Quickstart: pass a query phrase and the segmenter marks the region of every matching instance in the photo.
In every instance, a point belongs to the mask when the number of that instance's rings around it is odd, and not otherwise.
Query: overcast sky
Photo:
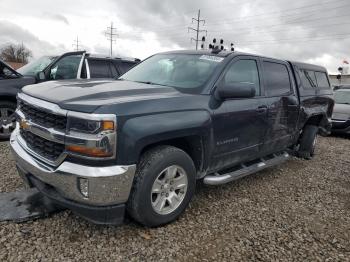
[[[207,21],[201,28],[208,31],[207,39],[222,38],[228,46],[232,41],[238,50],[281,58],[314,63],[326,66],[330,72],[335,72],[344,59],[350,60],[350,0],[293,0],[239,0],[179,0],[175,1],[169,0],[98,0],[58,0],[54,1],[42,0],[0,0],[0,46],[9,42],[22,43],[33,51],[34,58],[44,55],[60,53],[73,50],[73,41],[78,35],[84,49],[94,53],[109,54],[109,43],[106,38],[105,31],[112,21],[117,28],[118,38],[113,46],[115,55],[144,58],[154,53],[167,50],[195,48],[195,43],[189,40],[196,35],[192,32],[188,32],[188,26],[197,26],[191,23],[192,17],[196,17],[198,9],[201,9],[201,18]]]

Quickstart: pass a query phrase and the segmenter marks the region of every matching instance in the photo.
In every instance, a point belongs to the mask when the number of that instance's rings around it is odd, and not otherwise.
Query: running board
[[[250,165],[246,165],[242,164],[240,168],[237,170],[228,173],[222,174],[216,173],[213,175],[209,175],[204,178],[204,184],[211,185],[219,185],[228,183],[254,173],[258,172],[262,170],[282,163],[289,159],[290,155],[286,152],[282,152],[284,153],[278,155],[274,153],[267,161],[263,158],[260,159],[259,162]]]

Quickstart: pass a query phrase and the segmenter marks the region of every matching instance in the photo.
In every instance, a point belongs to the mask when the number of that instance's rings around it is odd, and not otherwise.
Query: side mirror
[[[43,71],[41,71],[37,73],[37,76],[38,80],[45,80],[46,79],[45,74]]]
[[[218,88],[217,93],[218,91],[218,95],[221,99],[236,98],[250,98],[255,97],[256,91],[254,84],[250,83],[228,83],[230,84],[225,83]]]

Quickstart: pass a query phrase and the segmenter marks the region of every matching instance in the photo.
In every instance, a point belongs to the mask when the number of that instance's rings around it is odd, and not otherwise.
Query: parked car
[[[336,91],[334,96],[335,100],[335,104],[333,113],[332,118],[332,133],[343,134],[350,134],[350,89],[340,89]]]
[[[71,209],[82,217],[99,224],[117,224],[122,223],[126,209],[130,216],[143,225],[151,227],[160,226],[175,220],[186,208],[194,194],[197,180],[202,179],[206,185],[220,185],[283,162],[289,157],[288,150],[294,150],[301,157],[309,159],[314,155],[317,134],[329,135],[332,111],[334,102],[326,68],[241,53],[215,50],[211,51],[177,51],[158,54],[147,59],[123,75],[116,81],[99,85],[83,85],[73,82],[61,86],[57,83],[46,83],[25,87],[19,95],[18,119],[19,123],[10,141],[19,173],[30,186],[35,187],[53,201]]]
[[[140,59],[116,58],[112,58],[88,54],[84,51],[74,52],[66,53],[61,56],[44,56],[30,63],[15,71],[3,62],[0,62],[4,77],[0,77],[0,108],[2,113],[0,116],[0,140],[8,139],[15,126],[14,112],[16,107],[16,96],[19,90],[25,86],[31,84],[47,81],[69,79],[111,79],[119,76],[138,63]],[[6,74],[12,74],[9,78]]]
[[[341,89],[350,89],[350,84],[343,84],[341,85],[335,85],[333,89],[335,91]]]

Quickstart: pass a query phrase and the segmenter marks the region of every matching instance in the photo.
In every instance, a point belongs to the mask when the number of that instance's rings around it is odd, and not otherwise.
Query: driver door
[[[225,71],[223,77],[224,82],[233,83],[248,83],[254,85],[256,90],[255,97],[250,98],[230,99],[223,101],[220,107],[214,113],[214,117],[215,121],[214,126],[215,147],[214,158],[212,162],[214,165],[213,169],[219,169],[235,165],[246,161],[250,161],[258,157],[260,153],[267,127],[267,109],[266,102],[263,96],[262,81],[260,74],[260,65],[259,60],[254,57],[248,56],[244,56],[235,58]]]

